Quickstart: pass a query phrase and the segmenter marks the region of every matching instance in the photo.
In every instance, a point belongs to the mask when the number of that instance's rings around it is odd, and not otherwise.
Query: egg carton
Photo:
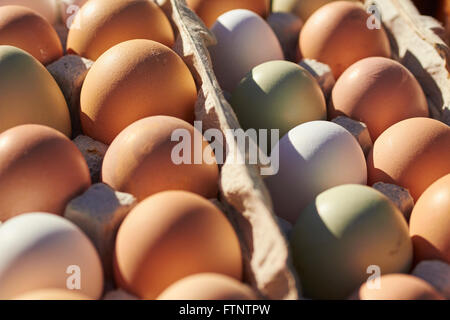
[[[221,174],[219,183],[220,193],[217,205],[225,212],[238,234],[243,255],[244,271],[244,281],[250,285],[262,296],[269,299],[297,299],[301,297],[301,283],[293,267],[286,239],[291,226],[274,215],[271,199],[256,165],[238,164],[234,161],[237,155],[245,159],[246,155],[238,148],[236,139],[225,134],[229,129],[241,129],[238,120],[219,85],[213,70],[208,48],[216,43],[215,37],[187,6],[184,0],[154,0],[164,10],[177,34],[174,50],[182,57],[193,75],[199,90],[195,110],[197,121],[202,121],[203,129],[217,129],[224,133],[226,145],[230,152],[221,168]],[[450,49],[442,38],[443,27],[433,18],[421,16],[410,0],[367,0],[366,6],[376,5],[381,14],[383,23],[389,35],[394,58],[407,67],[417,78],[426,94],[432,116],[450,125],[450,68],[447,64]],[[65,65],[60,61],[52,68],[55,79],[59,76],[66,81],[58,81],[72,111],[79,109],[79,97],[78,93],[85,75],[92,63],[86,60],[66,56],[65,60],[74,62]],[[106,146],[97,144],[86,137],[80,136],[75,141],[87,158],[92,175],[98,180],[99,169]],[[364,148],[371,148],[371,141],[366,140],[367,128],[364,124],[353,122],[347,119],[340,119],[337,123],[349,128]],[[399,207],[410,208],[410,197],[406,190],[398,190],[394,186],[390,186],[395,192],[387,193]],[[326,66],[320,66],[317,73],[323,83],[324,93],[331,91],[335,79],[330,79]],[[303,61],[313,69],[318,66],[316,62]],[[120,208],[114,208],[110,215],[112,220]]]

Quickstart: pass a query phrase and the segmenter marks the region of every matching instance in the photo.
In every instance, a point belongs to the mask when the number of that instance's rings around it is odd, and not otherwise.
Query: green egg
[[[295,267],[298,273],[306,297],[314,299],[346,299],[363,283],[374,276],[373,270],[377,270],[382,274],[409,272],[412,264],[412,243],[409,236],[407,223],[399,209],[386,197],[375,189],[360,185],[344,185],[327,190],[316,197],[315,201],[302,211],[292,232],[290,242]]]
[[[283,136],[290,130],[300,124],[311,121],[326,119],[326,102],[320,87],[317,82],[309,72],[295,63],[284,61],[270,61],[256,67],[246,75],[232,94],[231,104],[243,129],[279,129],[279,137]]]
[[[71,126],[69,110],[62,92],[54,79],[42,64],[32,56],[26,52],[18,48],[12,46],[0,45],[0,133],[18,125],[29,124],[37,124],[49,126],[57,130],[70,137],[71,133]]]

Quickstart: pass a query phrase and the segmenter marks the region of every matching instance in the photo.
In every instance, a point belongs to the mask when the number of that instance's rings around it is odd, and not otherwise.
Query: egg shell
[[[368,127],[371,137],[375,141],[381,133],[394,124],[406,119],[416,117],[428,117],[429,113],[426,97],[420,85],[411,72],[399,63],[393,60],[381,57],[371,57],[359,61],[352,65],[341,75],[332,91],[332,98],[329,110],[330,118],[334,118],[343,115],[365,123]]]
[[[364,58],[373,56],[390,57],[391,53],[389,40],[383,26],[379,29],[370,29],[366,26],[370,16],[366,11],[361,3],[356,3],[345,1],[336,1],[325,5],[316,11],[306,22],[300,34],[299,42],[301,52],[304,58],[317,60],[330,66],[336,79],[350,66],[356,62]]]
[[[366,186],[356,185],[343,185],[328,190],[317,196],[301,214],[291,234],[290,243],[293,256],[294,265],[302,282],[305,297],[316,299],[345,299],[371,275],[367,273],[368,267],[372,265],[379,266],[382,274],[408,272],[412,262],[412,244],[408,232],[408,226],[401,213],[389,199],[379,192]]]
[[[403,274],[390,274],[379,277],[380,285],[380,289],[370,288],[365,282],[355,295],[356,299],[361,300],[444,300],[444,297],[439,293],[429,284],[423,280],[414,276]]]
[[[330,3],[337,0],[272,0],[272,12],[280,12],[291,13],[295,14],[299,17],[304,21],[305,21],[318,9],[326,4]]]
[[[209,273],[200,273],[181,279],[170,286],[159,295],[158,300],[257,300],[257,297],[251,288],[233,278],[219,274]]]
[[[258,14],[263,17],[266,17],[269,11],[269,4],[270,0],[229,0],[225,1],[221,0],[186,0],[188,5],[203,21],[209,29],[215,22],[219,16],[229,11],[236,9],[245,9],[250,10]]]
[[[155,299],[168,287],[177,281],[193,274],[208,272],[220,273],[241,281],[242,275],[242,258],[238,238],[230,223],[222,212],[207,200],[197,195],[181,191],[168,191],[151,196],[140,203],[130,212],[119,229],[116,241],[115,278],[118,285],[127,291],[143,299]]]
[[[362,150],[355,138],[346,130],[335,123],[324,121],[313,121],[297,126],[280,140],[278,147],[272,154],[272,163],[278,162],[274,157],[279,157],[279,170],[276,175],[268,176],[265,181],[272,197],[275,213],[290,222],[295,223],[301,211],[320,193],[332,187],[344,184],[366,184],[367,176],[366,161]]]
[[[25,293],[15,297],[11,300],[41,300],[39,301],[46,300],[92,300],[92,298],[80,293],[76,290],[54,289],[40,289],[42,290],[37,290]]]
[[[220,16],[211,29],[217,39],[217,45],[209,47],[214,70],[222,89],[232,92],[244,76],[253,68],[262,63],[273,60],[284,60],[284,55],[281,46],[275,34],[269,25],[258,15],[248,10],[240,9],[227,12]]]
[[[398,185],[409,190],[415,201],[417,201],[423,192],[434,182],[445,175],[450,174],[450,127],[439,121],[427,118],[412,118],[400,122],[390,127],[375,141],[374,146],[368,157],[368,168],[369,186],[377,182],[384,182]]]
[[[39,124],[48,126],[58,130],[67,136],[71,136],[71,125],[69,112],[67,104],[61,91],[54,79],[41,63],[29,54],[22,50],[16,47],[0,45],[0,68],[1,72],[0,83],[0,124],[0,133],[12,127],[24,124]]]
[[[124,41],[135,39],[143,39],[154,40],[170,47],[174,45],[174,33],[168,19],[160,7],[152,1],[144,0],[92,0],[83,5],[75,17],[73,22],[70,27],[67,42],[67,53],[74,53],[95,61],[99,56],[112,47]]]
[[[173,116],[192,123],[194,119],[194,107],[197,96],[196,86],[193,78],[188,68],[182,59],[171,49],[159,43],[149,40],[139,39],[124,42],[117,45],[106,52],[97,60],[89,71],[83,84],[80,101],[81,105],[81,122],[84,133],[92,138],[109,145],[119,133],[134,122],[146,117],[158,115],[164,115]]]
[[[48,127],[37,125],[25,125],[15,127],[4,132],[0,136],[0,220],[5,221],[14,216],[24,213],[36,211],[42,211],[62,215],[66,205],[70,200],[85,191],[91,183],[88,167],[81,153],[69,139],[57,131]]]
[[[102,173],[103,182],[120,191],[132,194],[140,201],[153,194],[168,190],[183,190],[193,192],[208,198],[217,198],[218,188],[219,170],[211,148],[200,132],[188,123],[176,118],[164,116],[156,116],[143,119],[134,123],[121,132],[108,149],[103,162]],[[172,136],[176,130],[186,134],[191,150],[191,154],[189,163],[176,164],[173,157],[174,148],[182,142],[172,141]],[[203,160],[201,164],[195,164],[195,158],[199,151],[204,155],[209,155],[210,164]]]
[[[231,103],[241,125],[245,129],[279,129],[279,135],[283,136],[290,130],[302,123],[315,120],[326,120],[326,104],[324,96],[319,85],[309,72],[295,63],[284,61],[270,61],[253,68],[238,85],[231,98]]]
[[[46,213],[27,213],[6,221],[0,229],[0,299],[9,299],[28,292],[49,288],[66,289],[68,283],[73,284],[71,276],[79,276],[81,287],[78,292],[93,299],[99,299],[103,289],[103,274],[100,260],[94,247],[86,235],[72,223],[61,217]],[[69,266],[79,266],[79,273],[72,272]]]
[[[414,247],[414,258],[417,263],[424,260],[442,260],[450,264],[450,173],[435,182],[429,187],[426,190],[421,196],[414,207],[410,222],[410,234],[412,238]]]
[[[0,45],[8,45],[20,48],[26,51],[32,55],[43,64],[46,65],[60,58],[63,54],[63,49],[57,33],[46,19],[38,14],[34,11],[25,7],[17,6],[0,6]]]
[[[46,18],[47,21],[51,24],[57,23],[58,15],[57,4],[55,0],[0,0],[0,6],[12,5],[23,6],[33,10],[41,15]]]

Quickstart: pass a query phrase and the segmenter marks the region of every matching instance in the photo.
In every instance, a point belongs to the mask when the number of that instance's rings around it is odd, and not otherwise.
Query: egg
[[[199,131],[188,123],[176,118],[164,116],[156,116],[143,119],[132,124],[119,134],[107,151],[102,165],[102,181],[117,190],[133,194],[140,201],[153,194],[168,190],[184,190],[196,193],[207,198],[217,198],[218,188],[219,170],[212,149]],[[177,159],[180,152],[184,155],[182,159]],[[186,146],[186,150],[176,150],[180,147]],[[182,137],[181,141],[177,139],[178,132]],[[197,157],[200,158],[200,163],[196,162]],[[210,156],[202,159],[202,155]]]
[[[216,273],[223,274],[240,281],[242,277],[242,258],[238,238],[230,223],[225,216],[217,207],[207,200],[197,195],[182,191],[167,191],[152,196],[139,203],[128,215],[120,227],[117,236],[115,250],[115,278],[118,286],[143,299],[156,299],[164,290],[177,281],[191,275],[201,273]]]
[[[71,222],[61,217],[46,213],[30,213],[21,215],[9,220],[0,227],[0,299],[10,299],[32,291],[50,288],[63,289],[74,286],[80,294],[96,299],[100,298],[103,290],[103,272],[99,256],[94,246],[83,232]]]
[[[365,123],[368,128],[373,141],[388,128],[396,123],[409,118],[429,116],[428,105],[425,95],[420,85],[411,72],[398,62],[382,57],[369,57],[355,63],[346,70],[337,81],[333,89],[331,103],[329,110],[330,118],[334,118],[343,115]]]
[[[46,300],[92,300],[92,298],[80,293],[76,290],[58,289],[40,289],[42,290],[37,290],[29,292],[16,296],[11,300],[41,300],[39,301]]]
[[[84,133],[93,138],[106,144],[110,144],[121,131],[134,122],[143,118],[156,115],[165,115],[177,117],[189,122],[194,122],[194,108],[197,96],[196,86],[193,78],[188,68],[181,58],[169,48],[152,40],[137,39],[124,42],[115,46],[103,54],[94,64],[88,73],[82,87],[80,100],[81,108],[81,122]]]
[[[277,174],[267,177],[265,181],[272,197],[275,213],[282,218],[292,223],[296,222],[301,211],[320,193],[332,187],[344,184],[367,184],[367,173],[365,157],[360,146],[352,135],[342,127],[334,123],[325,121],[312,121],[298,126],[293,129],[281,139],[278,145],[272,153],[271,158],[272,163],[279,163],[279,170]]]
[[[337,0],[272,0],[272,12],[280,12],[291,13],[295,14],[299,17],[304,21],[305,21],[318,9],[326,4],[330,3]]]
[[[300,34],[299,43],[300,49],[304,58],[310,59],[314,59],[329,65],[336,79],[350,66],[361,59],[373,56],[390,57],[391,53],[390,45],[388,37],[383,27],[379,29],[370,29],[366,26],[370,16],[364,8],[362,4],[345,1],[336,1],[325,5],[316,11],[306,22]]]
[[[67,41],[67,52],[76,54],[95,61],[101,55],[110,48],[124,41],[135,39],[144,39],[153,40],[170,47],[174,45],[174,33],[168,19],[160,7],[152,1],[144,0],[91,0],[81,7],[79,11],[76,15],[70,28]]]
[[[374,146],[368,156],[368,174],[369,186],[377,182],[384,182],[394,184],[408,189],[415,201],[417,201],[423,192],[434,182],[440,178],[450,173],[450,127],[443,123],[437,120],[426,118],[412,118],[400,122],[390,127],[375,141]]]
[[[10,46],[0,45],[0,68],[1,72],[0,83],[0,97],[2,97],[0,103],[0,133],[10,128],[23,124],[39,124],[49,126],[58,130],[68,136],[71,136],[71,125],[69,111],[64,97],[58,85],[51,75],[39,61],[24,51],[18,48]]]
[[[46,65],[60,58],[63,54],[63,48],[56,32],[47,20],[30,9],[19,6],[0,6],[0,45],[8,45],[20,48],[26,51],[32,55],[43,64]]]
[[[253,68],[238,85],[231,98],[231,103],[240,123],[244,129],[278,129],[280,137],[298,125],[312,120],[326,120],[326,102],[321,89],[316,80],[305,69],[294,63],[285,61],[270,61]]]
[[[290,241],[294,264],[302,283],[304,294],[307,298],[318,299],[345,299],[358,287],[372,275],[366,272],[371,265],[379,267],[382,274],[408,272],[412,263],[412,244],[409,236],[407,224],[402,214],[388,198],[374,189],[360,185],[342,185],[328,190],[320,194],[300,214],[297,222],[292,231]]]
[[[178,281],[173,284],[165,290],[159,295],[158,300],[257,300],[257,297],[251,288],[233,278],[224,275],[211,273],[202,273],[189,276]]]
[[[227,12],[220,16],[214,24],[211,29],[217,40],[217,44],[209,48],[214,70],[221,87],[228,92],[232,92],[246,74],[253,68],[262,63],[273,60],[284,60],[284,55],[281,46],[275,34],[266,21],[252,11],[242,9],[238,9]]]
[[[57,4],[55,0],[0,0],[0,6],[12,5],[23,6],[33,10],[41,15],[51,24],[57,23],[58,15]]]
[[[422,195],[414,207],[410,222],[410,234],[412,238],[414,247],[414,257],[416,262],[427,260],[442,260],[450,264],[450,173],[431,184]]]
[[[88,0],[59,0],[60,2],[60,15],[63,23],[69,28],[70,28],[71,24],[72,24],[75,17],[78,13],[81,8]]]
[[[68,202],[72,199],[85,191],[91,184],[89,169],[81,153],[69,139],[57,131],[48,127],[37,125],[21,125],[8,130],[0,134],[0,222],[20,214],[36,211],[42,211],[62,215]]]
[[[198,14],[208,28],[212,26],[219,16],[229,11],[236,9],[245,9],[250,10],[258,14],[263,17],[266,17],[269,11],[269,0],[229,0],[225,1],[221,0],[187,0],[187,4],[192,10]]]
[[[380,288],[372,288],[366,283],[363,284],[356,294],[356,298],[359,300],[444,300],[444,297],[439,293],[429,284],[423,280],[414,276],[405,274],[390,274],[379,277],[380,284]]]

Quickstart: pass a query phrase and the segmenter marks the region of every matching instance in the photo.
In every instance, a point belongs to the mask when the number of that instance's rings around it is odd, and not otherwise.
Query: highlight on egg
[[[91,0],[82,6],[76,15],[70,27],[67,42],[67,52],[79,55],[94,61],[106,51],[112,47],[124,41],[136,39],[144,39],[153,40],[170,47],[174,45],[174,33],[168,19],[160,7],[152,1],[144,0]]]
[[[110,144],[120,132],[137,120],[151,116],[163,115],[176,117],[192,123],[194,119],[194,107],[197,97],[197,89],[192,75],[183,60],[171,49],[157,42],[143,39],[137,39],[123,42],[113,47],[103,54],[94,64],[88,73],[82,87],[80,101],[80,116],[83,132],[87,135],[106,144]]]
[[[7,45],[17,47],[29,53],[44,65],[46,65],[62,57],[63,53],[63,49],[57,33],[50,23],[43,17],[34,11],[25,7],[13,5],[15,6],[0,6],[0,45]]]

